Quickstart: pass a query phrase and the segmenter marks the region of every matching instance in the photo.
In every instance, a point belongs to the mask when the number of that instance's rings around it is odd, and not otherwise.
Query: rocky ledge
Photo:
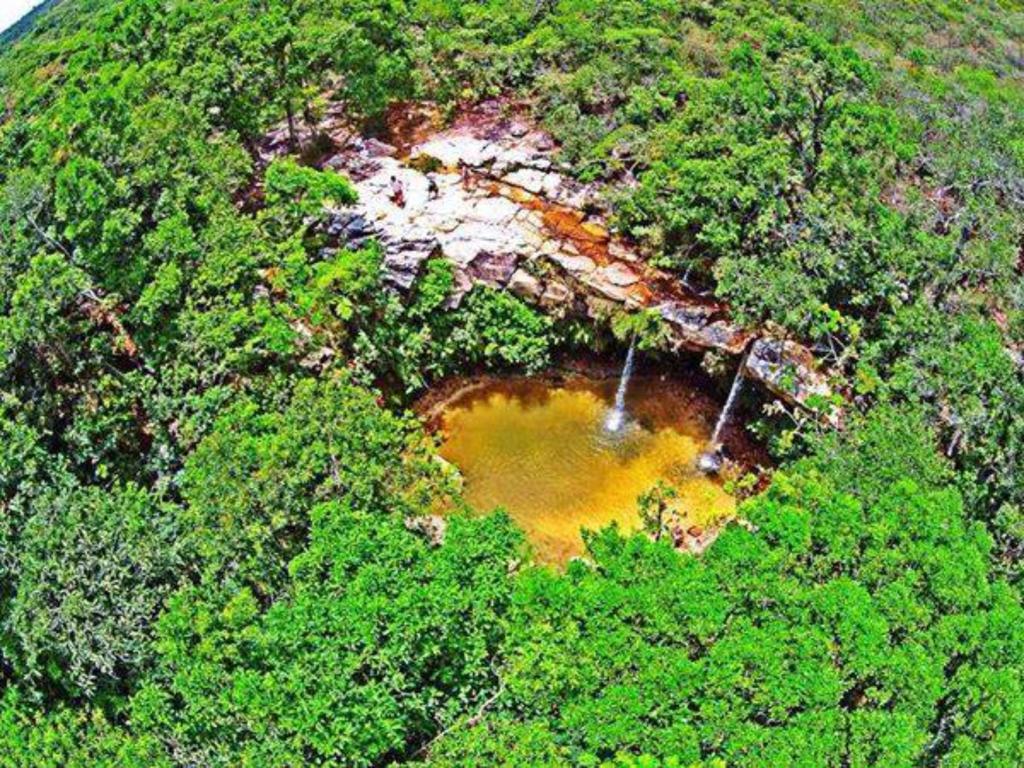
[[[410,289],[429,257],[442,255],[456,266],[456,288],[449,302],[455,307],[475,284],[483,284],[511,292],[553,314],[607,317],[619,310],[655,309],[665,320],[675,349],[716,350],[737,356],[746,350],[745,373],[789,401],[806,404],[811,396],[829,394],[827,380],[808,351],[797,344],[772,340],[730,322],[726,307],[685,289],[677,278],[648,265],[630,243],[608,231],[597,191],[574,180],[559,166],[554,141],[524,119],[505,116],[503,106],[493,102],[467,113],[446,129],[437,128],[429,113],[421,110],[417,120],[407,120],[404,136],[389,143],[357,136],[347,129],[329,130],[338,147],[321,164],[347,174],[360,194],[357,205],[332,212],[325,226],[334,247],[357,246],[373,237],[383,245],[387,284],[399,292]]]

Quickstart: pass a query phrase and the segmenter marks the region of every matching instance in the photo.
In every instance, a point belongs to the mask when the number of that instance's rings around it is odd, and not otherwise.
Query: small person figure
[[[390,199],[395,205],[401,208],[405,208],[405,193],[403,184],[396,176],[392,175],[390,179],[391,190]]]
[[[428,192],[428,199],[436,199],[439,195],[439,188],[434,174],[427,174]]]

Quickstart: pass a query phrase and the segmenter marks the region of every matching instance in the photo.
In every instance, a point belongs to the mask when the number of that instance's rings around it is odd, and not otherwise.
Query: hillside
[[[39,19],[63,0],[45,0],[33,8],[14,24],[0,33],[0,50],[7,48],[15,43],[33,30]]]
[[[689,768],[1024,765],[1024,5],[1014,0],[900,2],[896,0],[481,0],[50,0],[0,38],[0,708],[0,766],[685,766]]]

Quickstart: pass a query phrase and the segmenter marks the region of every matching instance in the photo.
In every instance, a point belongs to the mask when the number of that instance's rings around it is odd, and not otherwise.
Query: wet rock
[[[717,474],[721,469],[725,460],[717,446],[715,449],[704,452],[698,457],[697,464],[698,469],[705,474],[710,475]]]
[[[750,333],[722,319],[715,319],[715,315],[721,311],[711,304],[689,304],[682,302],[668,302],[658,306],[658,311],[668,324],[671,336],[676,345],[693,350],[713,348],[732,354],[741,354],[750,340]]]
[[[702,304],[689,304],[676,301],[662,303],[657,308],[662,317],[671,324],[683,328],[696,330],[706,325],[715,311],[713,306]]]
[[[324,228],[325,233],[340,246],[355,248],[362,247],[374,234],[373,228],[368,220],[360,213],[350,210],[339,210],[330,212]]]
[[[707,347],[712,347],[728,353],[737,355],[742,353],[752,337],[751,333],[723,320],[719,320],[708,324],[702,330],[701,334],[702,346]]]

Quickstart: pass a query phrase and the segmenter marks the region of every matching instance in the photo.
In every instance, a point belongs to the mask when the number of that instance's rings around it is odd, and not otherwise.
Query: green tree
[[[166,595],[176,581],[180,564],[175,511],[138,487],[106,489],[79,486],[72,480],[58,478],[53,486],[38,489],[16,500],[14,508],[24,505],[24,527],[2,559],[14,564],[8,575],[17,580],[5,622],[16,644],[15,666],[24,681],[44,689],[55,685],[71,695],[92,696],[100,690],[124,685],[143,669],[153,653],[150,643],[152,625]]]
[[[326,502],[312,509],[309,546],[290,563],[287,591],[266,610],[251,590],[183,590],[173,597],[159,627],[161,658],[155,681],[136,696],[134,722],[143,729],[154,728],[210,766],[246,764],[268,766],[314,761],[359,766],[375,765],[413,753],[457,717],[481,705],[496,684],[492,661],[501,646],[502,618],[512,591],[506,568],[518,538],[506,518],[449,521],[444,544],[438,547],[405,530],[401,517],[385,507],[367,506],[354,495],[349,500]]]

